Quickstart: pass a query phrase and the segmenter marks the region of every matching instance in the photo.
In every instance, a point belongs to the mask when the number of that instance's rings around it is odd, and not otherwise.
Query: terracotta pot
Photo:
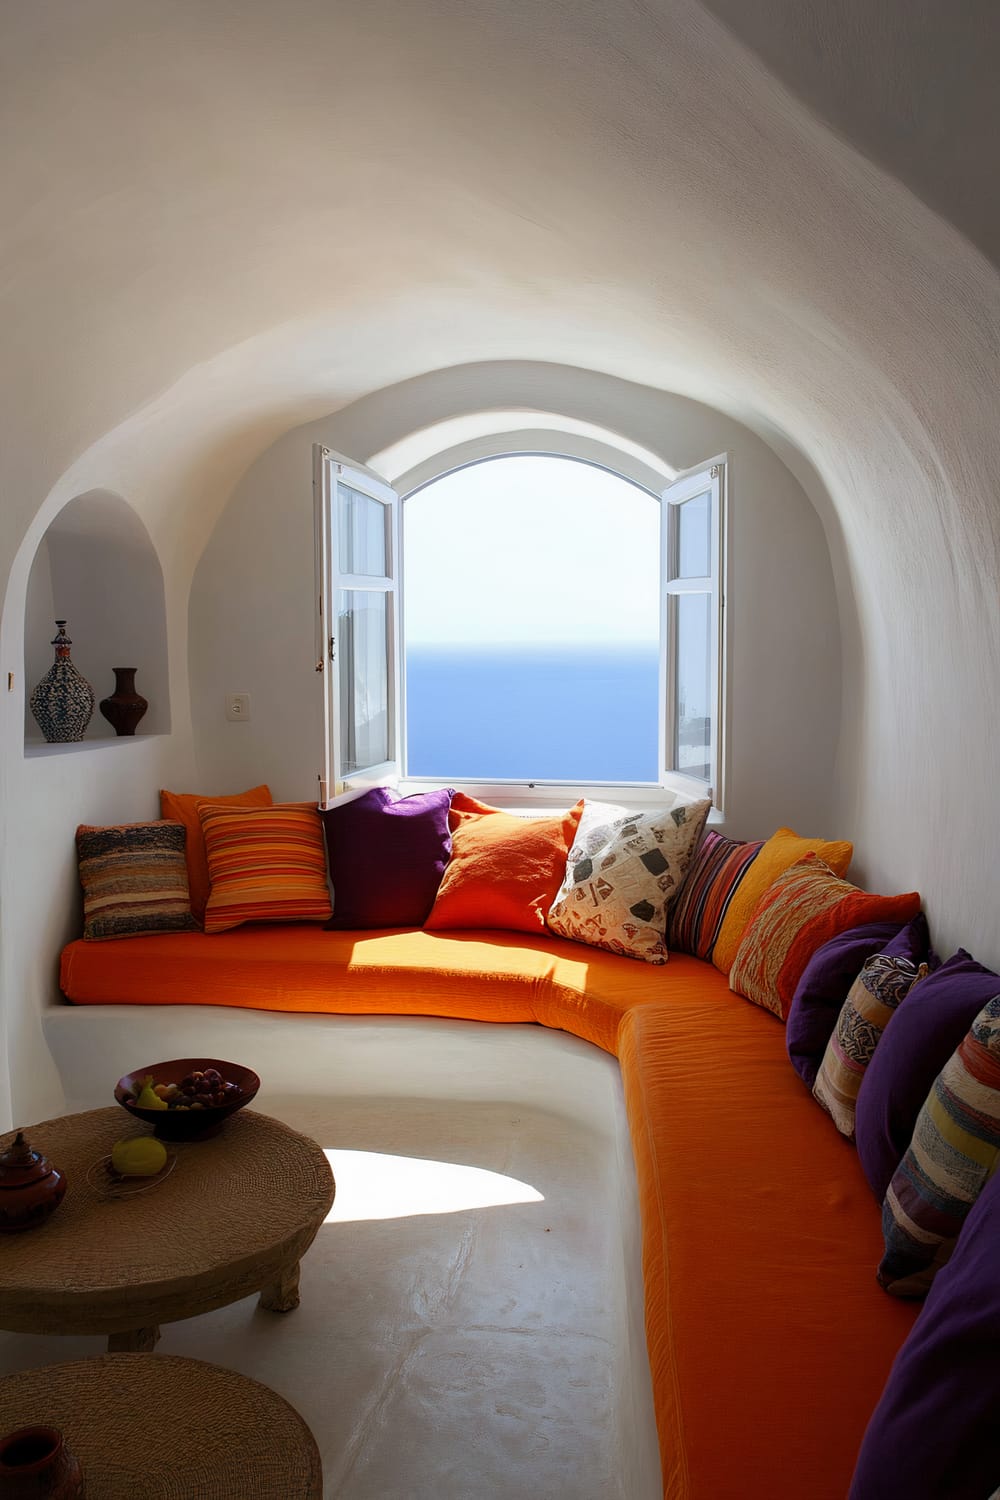
[[[112,724],[118,736],[133,736],[139,722],[147,711],[148,701],[136,691],[134,681],[137,667],[114,667],[116,682],[115,693],[100,702],[100,712]]]
[[[66,1178],[40,1153],[33,1151],[19,1130],[13,1143],[0,1157],[0,1233],[18,1232],[38,1226],[52,1214],[62,1201],[66,1190]]]
[[[78,1461],[66,1446],[61,1432],[55,1428],[43,1426],[30,1426],[18,1429],[0,1440],[0,1500],[81,1500],[85,1493],[83,1478]]]

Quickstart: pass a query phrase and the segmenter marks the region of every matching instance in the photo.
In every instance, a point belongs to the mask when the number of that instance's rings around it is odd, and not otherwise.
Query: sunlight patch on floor
[[[461,1164],[391,1154],[325,1148],[336,1182],[336,1199],[324,1223],[342,1223],[451,1213],[471,1209],[545,1201],[542,1194],[526,1183],[497,1172]]]

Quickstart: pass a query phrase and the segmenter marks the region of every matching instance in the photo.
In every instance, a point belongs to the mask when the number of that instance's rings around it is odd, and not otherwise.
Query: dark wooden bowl
[[[115,1100],[132,1115],[153,1126],[155,1135],[161,1139],[177,1141],[201,1139],[217,1133],[226,1118],[253,1100],[260,1087],[260,1079],[253,1070],[230,1062],[214,1059],[196,1059],[188,1058],[160,1062],[139,1068],[119,1080],[114,1091]],[[140,1108],[125,1099],[127,1095],[137,1096],[145,1079],[151,1074],[156,1084],[179,1083],[192,1071],[216,1068],[224,1079],[237,1085],[238,1091],[227,1103],[198,1110],[179,1111],[175,1109],[157,1110]]]

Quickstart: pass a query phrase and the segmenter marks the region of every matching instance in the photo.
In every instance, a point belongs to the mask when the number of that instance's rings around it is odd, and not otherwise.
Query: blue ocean
[[[495,647],[409,646],[406,653],[407,767],[409,775],[476,780],[656,781],[657,775],[658,648],[653,644],[612,647],[511,646]]]

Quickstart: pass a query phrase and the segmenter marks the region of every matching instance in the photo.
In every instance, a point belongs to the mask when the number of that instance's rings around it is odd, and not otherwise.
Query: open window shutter
[[[317,444],[314,448],[314,499],[316,544],[317,672],[322,678],[326,750],[320,788],[321,803],[392,780],[399,775],[400,678],[399,561],[399,497],[384,481]]]
[[[664,776],[690,778],[703,790],[708,789],[721,807],[722,679],[722,563],[725,464],[717,461],[678,477],[662,494],[663,655],[661,681],[663,695],[661,768]]]

